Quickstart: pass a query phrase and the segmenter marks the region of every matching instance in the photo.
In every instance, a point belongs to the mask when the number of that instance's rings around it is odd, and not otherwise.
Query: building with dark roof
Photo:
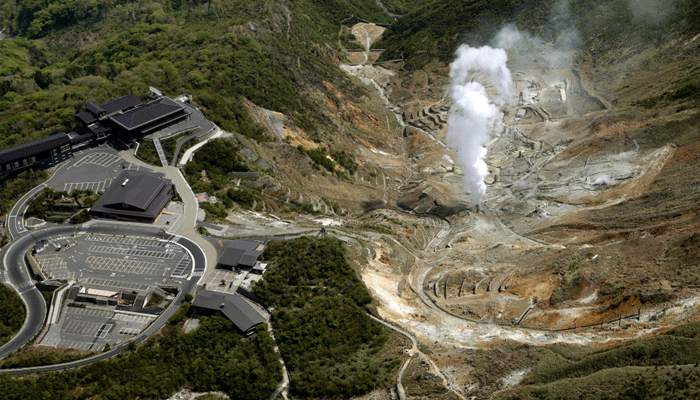
[[[142,100],[137,96],[133,94],[130,94],[125,96],[104,104],[100,106],[100,110],[104,111],[104,116],[110,116],[116,113],[122,113],[132,109],[143,104]]]
[[[0,173],[6,173],[36,166],[42,167],[47,166],[54,165],[68,159],[72,156],[71,142],[69,136],[65,133],[59,133],[6,149],[0,150]]]
[[[107,138],[112,132],[114,128],[109,119],[112,116],[127,112],[143,104],[140,98],[132,94],[125,96],[101,105],[98,105],[92,101],[87,100],[85,104],[85,111],[75,114],[76,131],[81,135],[93,134],[95,139],[99,141]]]
[[[90,210],[92,216],[114,219],[148,222],[153,222],[172,199],[173,193],[173,186],[170,180],[164,178],[163,175],[140,171],[124,170],[98,200]]]
[[[188,118],[191,113],[182,104],[167,97],[161,97],[149,103],[143,103],[139,97],[131,94],[101,105],[88,100],[85,105],[85,111],[75,115],[76,129],[80,135],[85,135],[91,133],[95,135],[96,140],[104,139],[113,134],[117,134],[123,139],[136,139],[170,126]]]
[[[139,105],[128,111],[113,115],[109,119],[121,133],[133,137],[140,137],[157,131],[187,118],[191,114],[184,106],[166,97],[162,97],[158,99],[146,104]]]
[[[240,295],[236,294],[223,293],[207,290],[202,290],[193,301],[192,306],[195,312],[200,314],[209,315],[220,312],[234,324],[241,333],[248,333],[252,331],[254,327],[266,321],[265,317],[260,313]]]
[[[260,243],[237,239],[227,245],[218,262],[217,267],[222,269],[237,270],[245,269],[249,270],[255,266],[257,259],[262,253],[264,251],[265,245]]]

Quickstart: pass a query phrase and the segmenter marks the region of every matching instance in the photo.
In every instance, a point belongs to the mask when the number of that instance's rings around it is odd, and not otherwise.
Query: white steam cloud
[[[485,146],[491,137],[490,132],[500,126],[499,116],[497,105],[501,106],[510,101],[513,95],[511,74],[506,65],[507,57],[505,50],[486,46],[478,48],[474,48],[464,45],[458,48],[455,61],[450,64],[450,78],[451,96],[454,104],[448,119],[447,140],[449,144],[457,149],[457,163],[464,169],[464,179],[471,193],[473,206],[479,205],[486,191],[484,179],[488,174],[488,169],[484,159],[487,153]],[[471,75],[475,72],[482,72],[486,74],[490,83],[497,92],[496,104],[490,102],[484,86],[480,83],[472,80]]]
[[[510,55],[516,58],[521,57],[529,61],[543,62],[548,68],[567,68],[572,65],[575,52],[581,47],[581,39],[578,31],[572,23],[568,0],[559,0],[553,8],[551,18],[548,24],[555,34],[547,40],[519,30],[512,24],[504,26],[497,34],[492,41],[494,46],[508,50]]]

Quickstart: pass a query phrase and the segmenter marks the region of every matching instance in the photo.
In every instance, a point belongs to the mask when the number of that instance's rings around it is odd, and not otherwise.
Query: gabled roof
[[[97,119],[93,113],[86,111],[79,113],[75,115],[76,118],[81,120],[86,126],[91,124],[98,120]]]
[[[192,302],[192,306],[210,310],[220,310],[241,332],[245,332],[259,324],[265,322],[265,318],[257,311],[240,295],[216,292],[208,290],[202,290]]]
[[[163,178],[161,174],[154,174],[149,172],[128,170],[124,170],[113,182],[105,192],[91,208],[91,213],[99,215],[108,215],[114,217],[132,219],[155,219],[171,199],[171,182]]]
[[[178,113],[182,113],[184,109],[183,106],[166,97],[163,97],[152,102],[135,108],[121,114],[117,114],[111,117],[112,121],[123,128],[130,131],[142,127],[151,123]]]
[[[99,107],[108,115],[119,111],[123,111],[134,107],[143,104],[142,100],[137,96],[133,94],[130,94],[102,105]]]
[[[121,173],[114,183],[104,195],[103,206],[108,207],[145,211],[149,205],[161,191],[168,181],[152,174],[135,171],[126,170]]]
[[[105,114],[105,110],[103,108],[92,101],[91,100],[87,100],[85,104],[86,110],[94,116],[97,117],[101,116]]]
[[[9,162],[17,160],[59,147],[70,142],[69,136],[65,133],[58,133],[50,136],[5,149],[0,150],[0,163]]]
[[[238,266],[253,267],[264,249],[264,245],[256,242],[253,242],[237,239],[227,245],[219,260],[219,264],[233,267]]]

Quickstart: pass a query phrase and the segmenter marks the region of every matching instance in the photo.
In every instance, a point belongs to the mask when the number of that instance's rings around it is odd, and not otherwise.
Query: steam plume
[[[463,44],[456,52],[456,60],[450,64],[450,76],[451,96],[454,103],[448,121],[447,140],[449,144],[457,149],[457,163],[464,169],[464,179],[471,193],[472,202],[474,206],[479,204],[486,190],[484,179],[489,173],[484,159],[487,153],[485,146],[489,140],[491,131],[499,127],[501,122],[498,118],[498,109],[496,105],[505,105],[512,97],[512,82],[510,72],[506,66],[507,56],[504,50],[490,47],[472,48]],[[471,80],[469,75],[478,71],[485,73],[490,83],[497,92],[496,104],[489,102],[485,88],[482,84]]]

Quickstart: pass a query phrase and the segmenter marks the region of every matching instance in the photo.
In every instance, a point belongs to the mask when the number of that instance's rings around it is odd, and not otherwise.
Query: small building
[[[237,239],[227,245],[218,261],[217,268],[240,271],[241,269],[248,270],[252,269],[255,265],[259,256],[261,255],[266,245],[256,242]]]
[[[75,301],[82,302],[87,302],[94,303],[98,305],[107,305],[116,306],[121,299],[122,291],[111,291],[92,288],[80,287],[76,294]]]
[[[255,266],[252,268],[250,272],[254,274],[257,274],[262,276],[265,272],[268,265],[269,264],[265,263],[256,262]]]
[[[240,332],[246,334],[252,332],[254,327],[266,321],[265,317],[259,312],[241,296],[237,294],[224,293],[207,290],[202,290],[193,301],[192,306],[195,313],[206,315],[211,315],[220,312],[234,324]]]
[[[72,157],[71,141],[67,133],[58,133],[47,137],[39,139],[9,148],[0,150],[0,173],[7,173],[28,168],[35,166],[42,167],[54,165]]]
[[[90,209],[91,214],[96,217],[145,222],[153,222],[172,199],[173,193],[173,186],[170,180],[164,178],[162,174],[158,174],[140,171],[124,170]]]

